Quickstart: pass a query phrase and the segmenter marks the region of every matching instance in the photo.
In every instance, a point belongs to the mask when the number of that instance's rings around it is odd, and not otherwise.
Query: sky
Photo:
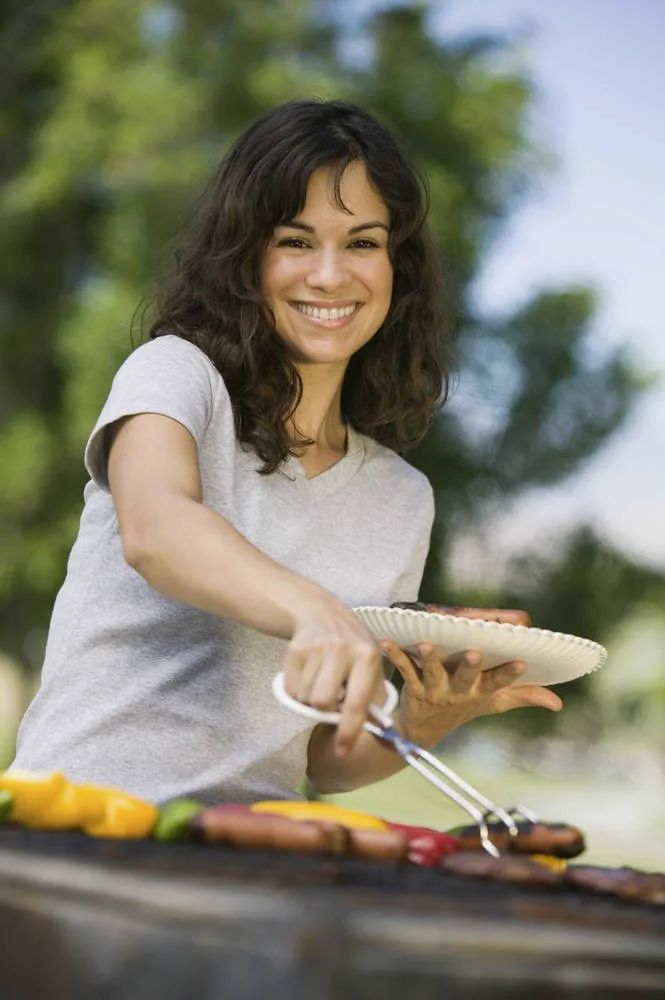
[[[665,340],[660,299],[665,290],[665,111],[665,61],[662,44],[665,31],[665,0],[556,0],[433,0],[431,24],[435,33],[448,38],[486,28],[519,36],[519,50],[536,88],[532,128],[556,154],[557,168],[535,181],[534,190],[512,217],[486,258],[473,292],[481,310],[510,310],[541,288],[588,282],[599,290],[599,308],[592,335],[598,346],[625,344],[636,362],[647,371],[663,373],[662,381],[640,402],[626,423],[579,472],[557,487],[533,491],[508,511],[476,545],[479,552],[507,555],[519,548],[542,546],[579,521],[590,523],[605,540],[639,561],[665,570]],[[473,556],[473,543],[464,552]]]

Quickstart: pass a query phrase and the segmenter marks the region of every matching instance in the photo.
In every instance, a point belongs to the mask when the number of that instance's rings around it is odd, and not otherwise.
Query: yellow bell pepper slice
[[[100,817],[82,824],[83,831],[91,836],[102,837],[136,839],[150,836],[159,816],[159,812],[156,806],[145,801],[113,789],[101,788],[96,790],[99,794],[103,805],[102,813]]]
[[[10,817],[10,821],[32,827],[43,827],[46,816],[52,811],[54,825],[49,828],[64,828],[73,825],[67,817],[62,817],[62,823],[58,822],[57,811],[54,807],[58,799],[69,786],[62,772],[54,772],[50,774],[37,774],[15,771],[0,774],[0,788],[11,793],[14,799]]]
[[[138,838],[150,835],[158,817],[158,810],[156,806],[114,789],[69,782],[60,771],[45,775],[13,771],[0,774],[0,789],[11,793],[13,801],[9,817],[10,821],[33,828],[49,830],[81,829],[94,836],[129,838]]]
[[[330,821],[351,829],[388,830],[388,824],[384,821],[368,814],[329,803],[302,801],[285,801],[281,800],[256,802],[249,807],[252,812],[281,815],[296,820],[313,820]]]
[[[567,862],[565,859],[550,855],[536,853],[528,855],[531,860],[553,871],[558,872],[566,870],[567,866]]]
[[[104,802],[93,787],[66,782],[61,790],[46,806],[43,813],[37,819],[34,825],[38,826],[43,829],[73,829],[80,828],[84,823],[93,822],[103,816],[104,810]]]

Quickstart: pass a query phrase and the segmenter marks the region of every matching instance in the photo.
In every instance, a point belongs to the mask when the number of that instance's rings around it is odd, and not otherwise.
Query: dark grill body
[[[665,907],[631,903],[572,887],[525,887],[480,881],[404,864],[372,863],[352,858],[315,857],[205,845],[99,840],[75,833],[48,833],[7,826],[0,829],[0,939],[5,958],[0,965],[0,997],[107,998],[126,1000],[190,996],[199,1000],[222,997],[352,998],[389,1000],[438,997],[665,997]]]

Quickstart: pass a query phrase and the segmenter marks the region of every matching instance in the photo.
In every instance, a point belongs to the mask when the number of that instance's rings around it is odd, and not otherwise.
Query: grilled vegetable
[[[278,801],[261,801],[253,804],[249,807],[252,812],[284,816],[296,820],[319,820],[337,823],[349,829],[388,830],[387,822],[376,817],[357,811],[327,803],[303,801]]]
[[[0,774],[0,790],[10,793],[13,799],[8,818],[15,823],[40,829],[80,829],[93,836],[127,838],[145,837],[151,833],[159,813],[154,805],[114,789],[71,783],[59,772],[43,775],[14,771]]]
[[[529,855],[529,859],[550,869],[555,872],[565,872],[568,864],[565,859],[548,855],[536,853]]]
[[[58,804],[62,797],[67,785],[64,775],[58,772],[44,775],[16,771],[3,773],[0,777],[0,789],[9,792],[13,798],[13,803],[9,818],[13,822],[29,826],[40,826],[45,820],[49,828],[62,828],[67,826],[68,812],[68,804],[64,801],[58,809]],[[50,827],[51,816],[55,825]],[[63,824],[57,823],[62,818]]]
[[[460,840],[450,834],[424,827],[395,823],[389,823],[390,829],[403,832],[408,840],[408,859],[414,863],[422,866],[431,867],[439,866],[443,857],[460,849]]]
[[[159,807],[159,813],[156,825],[151,833],[155,839],[165,841],[174,841],[187,839],[192,818],[198,814],[204,807],[194,799],[179,799],[168,802]]]
[[[6,790],[2,790],[0,793],[0,823],[9,819],[10,814],[13,804],[13,798],[12,793]]]
[[[97,794],[102,799],[102,815],[100,819],[82,825],[82,830],[92,836],[101,837],[135,839],[147,837],[151,834],[158,817],[157,807],[149,803],[124,793],[111,789],[82,786]]]

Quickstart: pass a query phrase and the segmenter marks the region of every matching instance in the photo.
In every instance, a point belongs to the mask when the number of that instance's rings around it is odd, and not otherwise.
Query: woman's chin
[[[291,344],[291,356],[294,363],[313,365],[346,365],[353,354],[348,351],[343,350],[337,345],[299,345]]]

